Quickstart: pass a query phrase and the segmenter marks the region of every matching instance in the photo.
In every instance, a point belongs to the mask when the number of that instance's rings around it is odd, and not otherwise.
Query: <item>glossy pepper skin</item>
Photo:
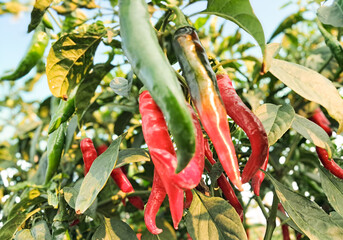
[[[326,149],[320,148],[321,147],[316,147],[316,151],[320,160],[324,167],[332,173],[332,174],[341,179],[343,179],[343,170],[333,159],[329,159],[328,153],[327,153]]]
[[[149,232],[156,235],[162,233],[162,229],[159,229],[156,225],[156,215],[166,196],[166,192],[160,177],[155,168],[154,173],[153,183],[150,195],[144,211],[144,220],[147,228]]]
[[[134,72],[151,94],[153,98],[163,113],[178,150],[177,151],[177,173],[185,168],[195,153],[195,129],[193,125],[191,116],[187,108],[183,93],[174,71],[165,55],[160,47],[156,33],[151,24],[146,2],[143,0],[119,0],[119,7],[120,33],[122,40],[122,45],[124,52],[132,66]]]
[[[204,166],[204,147],[202,131],[196,115],[191,107],[189,105],[189,110],[192,114],[193,122],[196,128],[196,151],[194,156],[186,167],[186,168],[176,175],[175,170],[177,162],[176,156],[173,144],[169,135],[168,129],[162,113],[148,91],[143,91],[140,96],[139,101],[139,107],[142,118],[142,125],[144,137],[147,144],[155,166],[157,169],[159,174],[170,180],[173,184],[182,189],[192,189],[198,185],[201,179]]]
[[[255,195],[258,196],[260,195],[260,187],[264,179],[265,175],[265,173],[260,170],[258,170],[253,177],[252,180],[251,184]],[[269,150],[268,152],[265,161],[261,167],[262,170],[266,171],[268,163],[269,157]]]
[[[233,206],[240,217],[242,222],[243,222],[243,217],[244,215],[243,208],[236,195],[234,191],[234,190],[229,182],[226,178],[224,174],[221,174],[217,181],[219,187],[222,191],[223,194],[229,203]],[[216,162],[213,157],[213,155],[209,145],[209,143],[206,139],[204,142],[205,154],[206,157],[213,166]]]
[[[249,181],[261,167],[265,161],[266,157],[268,153],[268,138],[265,130],[261,122],[255,114],[245,105],[241,99],[237,94],[228,75],[224,74],[217,74],[217,80],[220,93],[224,103],[227,114],[231,117],[238,126],[242,128],[247,135],[249,139],[251,144],[251,148],[252,152],[246,165],[242,173],[242,182],[245,183]]]
[[[64,148],[65,140],[67,125],[66,123],[63,123],[56,131],[49,135],[47,146],[48,165],[47,168],[45,179],[45,184],[47,184],[51,179],[56,172],[59,166],[62,155],[63,150]]]
[[[314,122],[321,127],[322,127],[325,132],[330,136],[332,135],[332,130],[330,126],[331,124],[329,120],[327,119],[325,115],[320,108],[316,108],[312,114],[312,115],[309,119]]]
[[[211,67],[204,49],[194,28],[186,26],[176,30],[173,39],[173,46],[184,76],[189,87],[192,100],[196,108],[203,126],[212,141],[217,152],[221,163],[225,171],[228,175],[232,183],[240,190],[242,190],[242,183],[240,179],[240,172],[234,146],[232,142],[225,108],[219,93],[216,77]]]
[[[37,65],[37,64],[42,57],[43,57],[45,49],[47,46],[49,41],[49,37],[47,33],[45,31],[44,25],[40,24],[36,29],[33,36],[28,50],[25,56],[20,62],[16,69],[15,69],[13,73],[0,77],[0,80],[17,80],[29,73],[32,68]]]

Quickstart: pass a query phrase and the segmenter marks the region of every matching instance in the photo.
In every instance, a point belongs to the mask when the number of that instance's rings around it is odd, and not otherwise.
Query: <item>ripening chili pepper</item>
[[[173,144],[169,135],[168,129],[162,113],[148,91],[143,91],[140,96],[139,101],[139,109],[142,116],[142,124],[143,134],[153,161],[155,166],[158,170],[159,174],[167,178],[180,188],[185,189],[192,189],[198,185],[201,179],[204,166],[204,150],[203,137],[201,127],[196,115],[191,107],[189,105],[189,110],[192,114],[193,122],[196,128],[196,151],[194,156],[189,163],[186,168],[176,175],[175,170],[177,161]]]
[[[121,168],[116,168],[112,170],[111,175],[112,178],[120,189],[122,191],[126,193],[130,193],[135,191],[131,183],[124,172],[123,172]],[[140,197],[138,196],[129,196],[128,199],[130,203],[138,209],[143,210],[144,208],[144,203]],[[96,148],[99,157],[103,152],[104,152],[108,149],[106,144],[102,144]]]
[[[255,195],[258,196],[260,195],[260,187],[264,179],[265,175],[264,171],[258,170],[255,174],[252,179],[251,185],[253,189]],[[265,161],[261,167],[261,169],[265,171],[267,168],[269,157],[269,150],[268,152]]]
[[[158,211],[166,196],[166,191],[160,178],[155,168],[154,172],[153,183],[150,195],[144,211],[144,219],[147,229],[153,234],[158,234],[162,233],[162,229],[159,229],[156,225],[156,216]]]
[[[318,147],[316,147],[316,151],[320,160],[324,167],[332,173],[332,174],[341,179],[343,179],[343,170],[333,159],[329,159],[328,153],[326,149]]]
[[[290,240],[290,236],[289,229],[287,224],[282,224],[282,230],[283,240]],[[278,210],[279,210],[284,214],[286,214],[284,209],[281,203],[278,203]]]
[[[226,178],[224,174],[221,174],[219,178],[217,180],[218,185],[226,199],[233,206],[240,217],[242,222],[243,222],[243,217],[244,215],[243,208],[236,195],[234,191],[234,190],[229,182]],[[209,143],[206,138],[204,142],[205,153],[206,157],[213,166],[216,162],[213,157],[213,155],[209,145]]]
[[[22,59],[14,72],[12,73],[1,77],[0,80],[17,80],[29,73],[31,69],[35,66],[36,66],[39,61],[43,56],[45,49],[47,46],[49,41],[49,37],[45,31],[43,24],[40,24],[36,29],[32,37],[32,39],[28,50],[24,58]]]
[[[62,154],[64,148],[67,125],[66,123],[63,123],[56,131],[49,135],[48,141],[47,144],[47,150],[48,162],[45,179],[45,184],[47,184],[51,179],[56,172],[59,166]]]
[[[151,94],[153,98],[163,113],[178,150],[177,151],[177,166],[176,168],[178,172],[185,168],[195,153],[195,129],[193,125],[191,116],[187,108],[183,93],[174,71],[165,55],[160,47],[156,33],[151,24],[146,2],[143,0],[119,0],[119,7],[120,33],[122,40],[122,45],[124,52],[132,66],[134,72]]]
[[[229,115],[238,126],[242,128],[247,135],[250,141],[251,145],[251,154],[247,163],[242,173],[242,182],[245,183],[249,181],[255,174],[263,164],[265,160],[268,153],[268,138],[265,130],[261,122],[257,116],[245,105],[241,99],[237,94],[228,75],[223,73],[217,74],[217,79],[219,90],[225,106],[227,114]]]
[[[309,119],[314,122],[321,127],[322,127],[325,132],[330,136],[332,135],[332,130],[330,126],[331,124],[329,120],[327,119],[325,115],[320,108],[320,106],[313,111],[312,115]]]
[[[188,84],[192,100],[196,108],[203,126],[212,141],[217,152],[221,163],[225,171],[228,175],[232,183],[240,190],[242,190],[242,183],[240,179],[240,172],[234,146],[231,139],[230,131],[225,108],[219,93],[215,74],[212,69],[208,60],[205,50],[202,45],[194,28],[187,26],[176,29],[173,40],[173,46],[184,76]]]
[[[72,116],[75,111],[74,100],[74,96],[66,101],[65,102],[62,98],[60,101],[60,103],[55,113],[54,113],[50,122],[48,132],[49,134],[56,130],[60,125],[62,123],[66,121]]]

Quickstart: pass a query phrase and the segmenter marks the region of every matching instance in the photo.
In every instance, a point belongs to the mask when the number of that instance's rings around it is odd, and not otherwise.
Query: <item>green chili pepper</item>
[[[61,158],[63,149],[64,149],[65,138],[67,126],[66,122],[62,123],[59,128],[51,134],[49,136],[47,146],[48,163],[45,180],[45,184],[47,184],[51,179],[56,172],[58,168]]]
[[[326,45],[329,47],[332,53],[340,67],[343,68],[343,48],[339,41],[326,30],[318,19],[317,20],[318,27],[321,33],[325,40]]]
[[[56,112],[54,113],[50,122],[49,128],[48,131],[49,134],[55,131],[59,126],[70,118],[73,114],[75,112],[74,97],[70,98],[67,101],[61,100]]]
[[[49,37],[48,34],[44,31],[44,27],[41,23],[36,29],[32,38],[30,46],[28,51],[25,56],[20,62],[18,66],[14,72],[10,74],[1,77],[0,80],[16,80],[26,75],[39,61],[42,57],[47,46],[49,41]]]
[[[144,84],[163,113],[169,128],[177,147],[177,153],[178,165],[176,171],[179,172],[187,166],[195,151],[195,129],[193,125],[191,116],[186,105],[186,102],[179,84],[176,75],[159,45],[156,33],[150,23],[149,14],[147,9],[147,5],[144,0],[120,0],[119,5],[120,31],[122,42],[124,52],[132,66],[135,73]]]

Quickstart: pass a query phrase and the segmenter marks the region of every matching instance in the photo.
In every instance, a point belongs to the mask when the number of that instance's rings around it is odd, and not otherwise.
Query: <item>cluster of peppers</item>
[[[142,131],[155,167],[152,190],[146,207],[144,216],[147,229],[154,234],[159,234],[162,230],[157,227],[155,221],[156,215],[167,194],[174,226],[176,230],[182,217],[184,206],[189,207],[192,197],[191,189],[195,188],[200,182],[205,164],[205,156],[212,165],[216,162],[213,158],[208,141],[203,138],[202,126],[209,137],[215,149],[221,164],[229,179],[241,191],[243,184],[253,179],[254,188],[258,189],[264,175],[258,170],[266,166],[268,159],[268,138],[261,122],[242,101],[236,93],[228,76],[223,72],[214,73],[210,64],[206,53],[194,28],[189,25],[179,9],[172,8],[177,16],[176,25],[177,29],[173,36],[173,48],[188,86],[192,103],[197,113],[193,109],[186,101],[175,73],[159,45],[156,34],[150,23],[146,4],[144,0],[136,0],[130,1],[120,0],[119,5],[119,14],[123,49],[137,77],[144,83],[145,87],[139,98],[139,108],[142,118]],[[231,137],[228,121],[228,115],[245,131],[251,142],[251,148],[252,152],[241,176],[235,149]],[[217,182],[227,200],[232,204],[242,219],[243,209],[232,188],[227,178],[222,173]],[[138,41],[131,33],[133,33],[146,41]],[[177,150],[175,151],[169,132],[173,137]],[[186,192],[186,203],[184,203],[184,196]]]

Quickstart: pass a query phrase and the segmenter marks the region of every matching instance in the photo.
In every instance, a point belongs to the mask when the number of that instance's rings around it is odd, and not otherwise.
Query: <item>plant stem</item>
[[[276,221],[275,223],[277,212],[277,208],[279,201],[278,197],[277,196],[275,190],[274,193],[273,201],[269,216],[267,220],[267,227],[266,232],[264,238],[264,240],[272,240],[272,238],[273,232],[276,226]]]
[[[255,199],[259,206],[265,218],[268,219],[268,214],[265,208],[264,204],[263,204],[260,196],[255,196]]]
[[[57,20],[50,10],[49,8],[47,11],[52,18],[61,30],[63,27],[61,23],[60,24],[59,20]]]

